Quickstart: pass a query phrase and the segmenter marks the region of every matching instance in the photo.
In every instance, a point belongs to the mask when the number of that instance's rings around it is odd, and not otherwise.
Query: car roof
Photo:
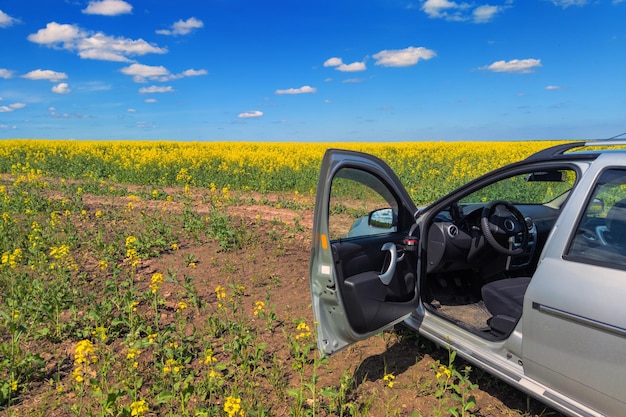
[[[598,157],[600,154],[609,152],[614,153],[626,153],[626,140],[620,139],[610,139],[608,140],[602,140],[580,141],[566,143],[554,146],[540,151],[528,157],[525,161],[555,160],[555,159],[578,160],[592,160]]]

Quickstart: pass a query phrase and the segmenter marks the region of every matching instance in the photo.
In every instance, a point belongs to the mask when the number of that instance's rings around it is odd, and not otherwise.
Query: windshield
[[[489,185],[463,198],[458,202],[461,204],[469,204],[484,203],[496,200],[502,200],[516,204],[547,204],[565,195],[573,186],[576,180],[576,175],[575,171],[568,169],[558,169],[560,170],[540,171],[531,172],[509,177]]]

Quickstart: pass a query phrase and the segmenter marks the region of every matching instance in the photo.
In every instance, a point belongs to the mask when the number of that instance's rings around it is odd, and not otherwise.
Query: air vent
[[[459,231],[457,226],[453,225],[450,225],[447,230],[449,236],[453,238],[457,236]]]
[[[529,231],[530,230],[533,228],[534,224],[532,218],[528,217],[525,218],[526,225]]]

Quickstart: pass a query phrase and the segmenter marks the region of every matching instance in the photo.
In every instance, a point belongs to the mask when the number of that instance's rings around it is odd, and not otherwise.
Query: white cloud
[[[157,80],[161,78],[169,76],[170,74],[169,70],[162,66],[152,66],[134,63],[127,67],[122,68],[120,71],[124,74],[133,76],[133,80],[138,83],[147,82],[146,79]]]
[[[120,71],[125,74],[133,76],[133,81],[139,83],[144,83],[148,80],[164,82],[176,79],[187,77],[206,75],[207,71],[203,69],[199,70],[191,69],[186,70],[178,74],[173,74],[166,68],[162,66],[152,66],[135,63],[121,69]]]
[[[564,87],[553,85],[549,85],[545,87],[546,90],[551,91],[558,90],[562,90],[563,88]]]
[[[479,69],[492,71],[493,72],[525,73],[533,72],[534,69],[542,66],[540,59],[516,59],[508,61],[500,60],[502,61],[497,61],[487,66],[481,67]]]
[[[377,60],[375,65],[380,65],[388,67],[404,67],[416,65],[420,59],[427,60],[432,58],[436,55],[435,51],[422,47],[410,47],[400,50],[384,50],[372,55]]]
[[[71,89],[69,88],[68,84],[63,82],[64,83],[60,83],[57,85],[52,87],[51,91],[58,94],[67,94],[71,92]]]
[[[280,95],[293,95],[297,94],[314,93],[318,90],[317,89],[309,86],[305,86],[298,88],[280,89],[275,91],[275,94]]]
[[[127,112],[131,113],[135,113],[136,111],[137,110],[133,108],[129,108],[128,107]]]
[[[422,10],[431,18],[443,18],[447,20],[456,21],[467,20],[466,16],[464,12],[472,6],[466,3],[458,3],[447,0],[426,0],[422,6]]]
[[[552,3],[557,6],[559,6],[565,9],[566,8],[570,6],[583,6],[589,2],[586,0],[553,0]]]
[[[51,22],[47,24],[45,29],[39,29],[36,33],[28,35],[27,39],[32,42],[40,44],[51,45],[58,44],[56,43],[70,44],[77,39],[87,36],[87,33],[75,25],[65,24],[59,24],[55,22]]]
[[[143,94],[158,93],[163,93],[174,92],[175,90],[170,86],[152,86],[148,87],[144,87],[139,89],[139,93]]]
[[[238,114],[238,118],[257,118],[263,116],[263,112],[261,111],[256,110],[254,111],[250,111]]]
[[[364,62],[354,62],[350,64],[342,64],[336,67],[335,69],[342,72],[355,72],[364,71],[366,70],[366,66]]]
[[[13,77],[13,71],[7,69],[1,68],[0,69],[0,78],[8,79]]]
[[[158,100],[154,98],[149,98],[143,101],[146,103],[156,103]]]
[[[187,77],[196,76],[207,75],[208,73],[207,71],[203,69],[199,70],[192,69],[188,69],[179,74],[182,77]]]
[[[451,21],[473,21],[476,23],[484,23],[492,20],[496,15],[504,10],[512,3],[508,0],[506,1],[507,6],[494,6],[486,4],[477,6],[473,3],[458,2],[447,0],[426,0],[421,7],[424,12],[431,18],[439,18]]]
[[[82,59],[92,59],[119,62],[132,62],[129,57],[145,55],[150,53],[163,54],[168,50],[149,43],[140,38],[136,40],[120,37],[113,37],[100,32],[89,32],[84,30],[76,25],[62,24],[51,22],[43,28],[32,34],[28,35],[27,40],[53,48],[58,48],[76,52]]]
[[[326,60],[323,65],[325,67],[334,67],[342,65],[343,63],[342,59],[337,57],[333,57]]]
[[[333,57],[326,60],[323,65],[325,67],[335,67],[336,70],[343,72],[357,72],[366,70],[366,66],[365,62],[354,62],[350,64],[345,64],[340,57]]]
[[[492,20],[496,14],[503,10],[503,7],[501,6],[482,5],[482,6],[477,7],[472,11],[473,19],[474,23],[484,23],[488,22]]]
[[[171,27],[171,29],[159,30],[156,31],[157,34],[168,35],[184,35],[189,34],[192,30],[202,28],[204,25],[202,21],[193,17],[186,20],[180,20],[174,23]]]
[[[23,78],[34,80],[48,80],[52,82],[58,82],[68,78],[67,74],[50,70],[37,69],[30,72],[21,76]]]
[[[0,28],[6,28],[12,26],[13,24],[18,22],[18,20],[10,16],[1,10],[0,11]]]
[[[7,106],[0,106],[0,113],[8,112],[12,112],[17,109],[20,109],[25,107],[27,106],[23,103],[14,103]]]
[[[91,0],[86,8],[81,11],[86,14],[90,14],[112,16],[123,14],[127,14],[132,12],[132,5],[122,0],[107,0],[97,1]]]

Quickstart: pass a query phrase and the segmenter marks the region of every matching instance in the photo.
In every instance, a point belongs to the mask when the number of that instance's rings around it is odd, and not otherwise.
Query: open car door
[[[356,152],[330,149],[326,153],[322,162],[316,197],[310,265],[311,294],[316,328],[318,349],[324,355],[329,355],[357,341],[365,339],[405,319],[418,308],[418,235],[415,220],[417,209],[395,174],[383,161],[370,155]]]

